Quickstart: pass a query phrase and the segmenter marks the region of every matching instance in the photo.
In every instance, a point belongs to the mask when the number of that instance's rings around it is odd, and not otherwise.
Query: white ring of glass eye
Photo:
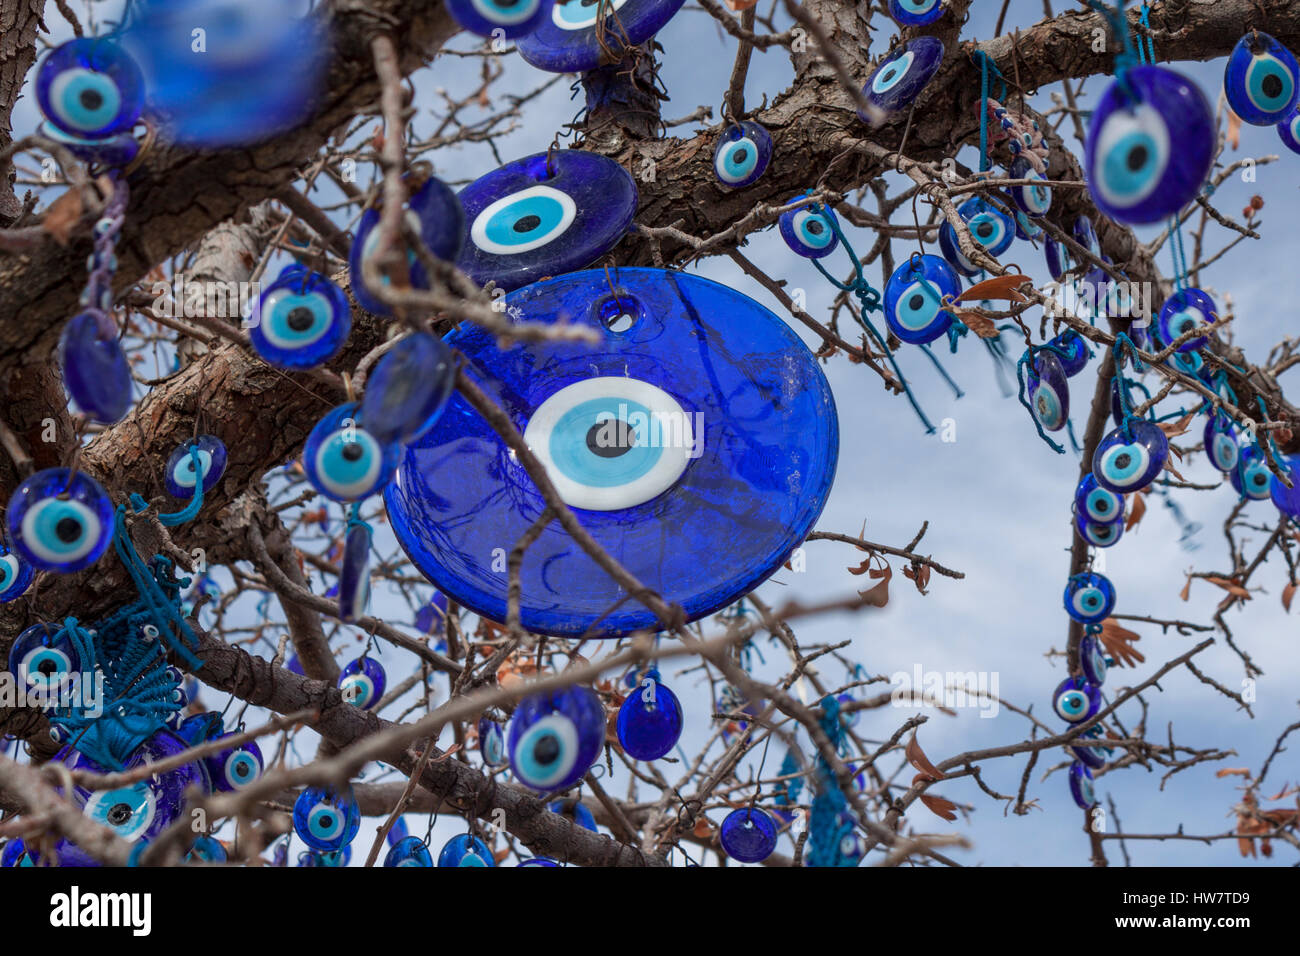
[[[359,576],[355,584],[352,596],[352,613],[354,617],[363,616],[367,608],[370,595],[370,579],[368,570]]]
[[[66,552],[53,552],[39,542],[35,527],[41,511],[51,502],[59,499],[47,498],[33,505],[23,517],[21,526],[24,544],[41,560],[59,564],[65,564],[80,560],[95,549],[102,531],[98,517],[83,503],[74,499],[69,499],[60,503],[71,508],[78,518],[85,533],[82,545],[74,550]]]
[[[552,22],[560,29],[568,31],[575,31],[587,28],[595,24],[601,6],[599,2],[593,6],[593,12],[589,19],[585,19],[581,21],[566,21],[561,18],[560,13],[561,7],[568,5],[562,0],[557,0],[552,9]],[[629,0],[609,0],[608,9],[612,11],[619,11]]]
[[[1085,499],[1085,514],[1093,523],[1104,524],[1116,520],[1123,515],[1123,502],[1118,494],[1100,486],[1095,486]],[[1114,512],[1108,515],[1097,515],[1089,505],[1091,498],[1098,493],[1104,494],[1114,507]]]
[[[894,310],[894,317],[900,327],[910,331],[921,331],[932,325],[943,310],[941,301],[933,296],[940,290],[938,284],[927,278],[924,283],[917,281],[906,287],[898,297]],[[909,299],[918,294],[922,296],[925,304],[933,307],[927,318],[918,324],[914,321],[919,310],[912,310],[909,306],[906,310],[907,318],[913,321],[905,320],[903,311],[899,310],[899,305],[907,303]]]
[[[1241,481],[1247,497],[1253,500],[1263,500],[1270,497],[1269,482],[1258,485],[1250,479],[1262,472],[1267,474],[1267,466],[1261,462],[1256,462],[1245,468]]]
[[[201,478],[206,478],[211,469],[212,461],[212,456],[210,452],[200,448],[198,451],[201,474],[197,475],[188,467],[192,462],[192,456],[187,452],[178,462],[171,477],[176,484],[183,488],[194,488]]]
[[[742,137],[725,145],[719,150],[715,159],[715,171],[717,175],[724,183],[731,184],[739,183],[753,175],[758,163],[758,147],[749,137]],[[728,173],[726,169],[726,161],[730,154],[743,147],[753,150],[754,158],[754,166],[742,175],[734,176]]]
[[[72,661],[66,653],[58,648],[40,644],[23,656],[18,669],[26,688],[30,690],[38,690],[45,693],[70,687],[75,675],[72,670]],[[59,654],[66,664],[57,672],[52,683],[49,677],[31,667],[31,659],[41,652],[53,652]],[[40,675],[40,684],[33,682],[33,675]]]
[[[797,240],[806,247],[819,250],[828,247],[835,239],[835,232],[831,227],[827,217],[813,209],[804,208],[796,212],[791,221],[792,230]],[[815,236],[810,240],[802,228],[807,219],[816,219],[826,225],[824,236]]]
[[[1059,416],[1063,407],[1060,395],[1056,392],[1055,388],[1041,380],[1035,391],[1032,406],[1035,419],[1045,428],[1049,430],[1062,423],[1058,419],[1044,420],[1038,399],[1044,392],[1051,396],[1055,413]]]
[[[1106,547],[1113,543],[1118,536],[1118,531],[1111,523],[1087,521],[1085,525],[1085,539],[1090,544],[1097,547]],[[1098,533],[1103,530],[1110,534],[1106,539],[1102,539]]]
[[[1045,187],[1035,185],[1021,186],[1021,198],[1028,211],[1041,216],[1049,210],[1051,203],[1050,191]],[[1026,171],[1025,178],[1045,181],[1047,178],[1033,169]],[[1043,200],[1039,200],[1037,194],[1040,189],[1044,193]]]
[[[492,23],[503,25],[513,25],[526,21],[537,12],[538,4],[537,0],[527,0],[520,4],[520,9],[513,12],[508,12],[485,3],[481,0],[471,0],[471,4],[474,10],[486,20]]]
[[[346,826],[345,815],[341,809],[328,802],[322,802],[315,805],[308,814],[308,829],[312,837],[323,842],[332,842],[345,832]],[[325,833],[318,833],[312,828],[319,816],[326,812],[334,816],[334,825]]]
[[[63,71],[52,80],[49,90],[49,100],[58,106],[66,89],[74,80],[86,76],[102,77],[107,80],[114,92],[112,115],[116,115],[121,108],[121,94],[117,87],[116,81],[108,74],[82,67],[76,67]],[[87,126],[82,126],[72,121],[60,109],[59,114],[60,122],[85,132],[92,132],[103,127],[104,123]]]
[[[1121,139],[1135,131],[1140,131],[1155,140],[1159,162],[1146,184],[1134,192],[1119,192],[1110,187],[1103,175],[1095,175],[1090,184],[1109,204],[1122,208],[1130,207],[1144,200],[1154,192],[1162,180],[1170,159],[1170,133],[1159,112],[1148,104],[1139,104],[1130,110],[1118,110],[1107,119],[1099,132],[1093,153],[1095,169],[1104,166],[1105,158]],[[1092,250],[1092,241],[1082,244]]]
[[[367,261],[374,256],[381,233],[377,220],[366,237],[362,250],[361,259],[363,263]],[[423,235],[422,221],[415,211],[408,208],[404,212],[404,218],[415,235]],[[407,257],[409,262],[415,262],[414,253],[408,250]],[[393,240],[397,243],[402,242],[400,235]],[[380,274],[386,285],[389,280]]]
[[[0,556],[0,564],[3,564],[7,572],[5,579],[8,583],[0,587],[0,595],[2,595],[12,588],[17,580],[21,570],[21,566],[16,555],[8,553]]]
[[[1127,450],[1132,454],[1136,455],[1141,463],[1141,467],[1132,473],[1131,477],[1123,480],[1116,480],[1107,476],[1106,480],[1112,485],[1123,487],[1132,487],[1142,483],[1150,463],[1150,453],[1144,445],[1136,442],[1130,444],[1117,444],[1108,449],[1103,456],[1102,463],[1104,472],[1106,463],[1121,450]]]
[[[1106,599],[1104,594],[1100,588],[1092,587],[1088,587],[1079,589],[1072,597],[1072,605],[1074,610],[1082,615],[1095,617],[1106,605]],[[1101,599],[1098,609],[1091,609],[1083,605],[1082,600],[1085,596],[1092,594],[1094,591]]]
[[[248,750],[241,749],[235,751],[228,756],[223,767],[223,773],[228,784],[236,789],[241,789],[250,785],[261,776],[261,766]],[[245,782],[238,782],[232,773],[232,767],[236,760],[244,756],[258,766],[258,772]]]
[[[513,760],[517,777],[528,786],[540,790],[544,790],[564,779],[572,770],[578,754],[579,744],[577,728],[572,720],[560,714],[552,713],[535,722],[524,731],[515,750],[525,753],[531,748],[537,736],[546,731],[553,733],[561,740],[560,753],[564,759],[558,760],[549,774],[537,777],[526,777],[519,769],[524,760]]]
[[[371,458],[371,466],[360,476],[352,482],[336,482],[330,479],[325,468],[323,459],[330,450],[334,437],[346,429],[339,429],[324,440],[317,452],[315,466],[317,476],[328,491],[343,498],[350,498],[363,496],[372,490],[376,479],[383,469],[383,451],[372,436],[358,427],[352,426],[352,442],[361,445]]]
[[[1274,64],[1280,73],[1288,77],[1291,85],[1291,94],[1294,95],[1296,79],[1291,70],[1279,59],[1270,53],[1264,53],[1252,57],[1252,62],[1243,74],[1244,86],[1247,98],[1256,108],[1266,113],[1276,113],[1278,109],[1267,105],[1263,105],[1256,101],[1252,93],[1250,77],[1258,65],[1266,62]]]
[[[646,382],[628,377],[604,376],[572,383],[548,398],[534,411],[524,431],[525,442],[544,467],[554,486],[566,504],[587,510],[606,511],[625,509],[652,499],[667,490],[681,477],[690,461],[696,441],[690,416],[670,394]],[[672,442],[660,444],[660,457],[646,473],[622,485],[614,486],[595,486],[581,483],[564,474],[554,462],[550,446],[554,429],[567,412],[586,401],[608,398],[622,399],[649,408],[652,415],[677,423]]]
[[[1061,718],[1069,722],[1075,723],[1080,722],[1090,707],[1090,701],[1084,692],[1076,688],[1061,693],[1056,700],[1054,709]],[[1083,706],[1078,714],[1069,714],[1061,707],[1064,701],[1075,696],[1083,700]]]
[[[146,784],[135,784],[113,790],[94,792],[86,801],[84,815],[94,818],[96,812],[102,804],[110,808],[118,803],[124,802],[121,796],[124,791],[143,792],[146,798],[139,809],[133,804],[129,830],[104,820],[102,825],[114,830],[121,838],[132,842],[137,840],[147,832],[154,819],[156,808],[156,800],[152,791]],[[144,813],[143,822],[138,822],[135,815],[143,809]]]
[[[548,186],[536,185],[500,198],[487,206],[476,216],[470,230],[470,238],[478,248],[495,255],[511,255],[526,252],[548,244],[566,231],[573,223],[577,215],[577,207],[573,198],[566,193]],[[542,196],[558,202],[563,210],[560,222],[542,235],[517,245],[506,245],[487,238],[487,225],[498,212],[522,199],[533,196]]]
[[[344,677],[341,685],[341,689],[344,700],[362,709],[366,709],[372,701],[375,689],[373,681],[364,672],[358,672]],[[355,696],[349,696],[351,691],[355,691]]]
[[[1222,432],[1217,432],[1212,442],[1211,462],[1222,472],[1230,472],[1236,467],[1240,452],[1237,444],[1229,434]],[[1230,462],[1224,464],[1219,464],[1223,457],[1220,453],[1220,445],[1225,446],[1225,450],[1229,451]]]

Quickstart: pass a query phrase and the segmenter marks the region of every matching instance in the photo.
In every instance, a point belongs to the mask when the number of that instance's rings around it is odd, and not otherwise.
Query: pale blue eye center
[[[85,507],[76,502],[52,499],[39,506],[39,513],[36,517],[35,530],[42,547],[55,553],[72,554],[83,548],[88,536],[88,527],[93,518]]]
[[[110,76],[82,68],[66,70],[54,80],[51,89],[53,103],[63,121],[81,130],[94,131],[109,124],[119,111],[121,104],[121,97],[115,84]]]
[[[1159,146],[1154,137],[1144,131],[1136,130],[1123,137],[1106,155],[1102,173],[1110,190],[1120,194],[1141,189],[1147,185],[1153,173],[1159,166]]]
[[[345,484],[363,479],[372,467],[374,454],[369,437],[356,432],[350,435],[341,431],[327,439],[326,451],[323,459],[327,467],[328,475],[332,480]]]
[[[648,473],[662,455],[663,438],[661,421],[642,403],[611,397],[604,397],[581,402],[562,416],[552,431],[549,450],[552,460],[564,475],[581,484],[596,487],[614,487],[632,482]]]
[[[531,195],[510,205],[493,216],[488,222],[485,230],[487,238],[498,245],[507,246],[531,241],[539,236],[544,235],[561,224],[565,216],[565,209],[559,201],[549,195]]]
[[[1289,102],[1295,88],[1295,79],[1280,61],[1270,55],[1255,57],[1247,73],[1247,90],[1252,103],[1261,109],[1268,110],[1280,109]]]

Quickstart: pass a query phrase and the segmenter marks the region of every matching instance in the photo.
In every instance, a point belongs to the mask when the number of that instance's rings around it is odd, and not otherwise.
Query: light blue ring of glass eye
[[[579,752],[579,736],[577,728],[572,720],[562,714],[552,713],[529,726],[520,739],[515,749],[514,767],[521,782],[537,790],[545,790],[564,779],[570,772]],[[559,756],[549,765],[537,762],[534,757],[535,746],[543,737],[552,736],[559,745]]]
[[[724,183],[735,184],[743,181],[751,175],[759,163],[759,153],[757,145],[750,139],[743,137],[721,147],[715,159],[715,172]],[[736,152],[743,149],[746,153],[744,159],[737,161],[733,159]]]
[[[795,232],[801,242],[813,249],[824,249],[838,238],[830,227],[829,220],[822,214],[812,210],[802,209],[795,214],[793,224]],[[816,222],[823,227],[819,230],[810,232],[809,227],[810,222]]]
[[[552,10],[552,22],[561,29],[571,31],[582,30],[595,24],[600,11],[600,3],[584,3],[577,0],[557,0]],[[607,13],[619,11],[629,0],[611,0],[607,5]],[[580,15],[571,19],[565,14],[578,12]]]
[[[328,334],[334,323],[333,304],[327,296],[317,292],[309,292],[304,295],[297,295],[292,288],[282,288],[271,291],[262,304],[262,333],[271,345],[286,350],[299,349],[316,342]],[[299,308],[308,308],[312,318],[311,325],[302,330],[293,329],[288,324],[289,315]]]
[[[72,564],[86,558],[96,550],[104,531],[96,514],[82,502],[72,499],[48,498],[33,505],[23,517],[22,526],[23,541],[36,557],[51,564]],[[83,531],[76,543],[63,541],[55,531],[59,524],[68,519],[75,520]]]
[[[1088,518],[1095,522],[1105,523],[1117,520],[1123,513],[1123,503],[1119,495],[1104,488],[1095,487],[1089,493],[1085,501],[1085,511]],[[1097,508],[1100,503],[1105,503],[1106,508]]]
[[[34,576],[34,569],[16,553],[9,551],[0,554],[0,603],[11,601],[21,596],[27,590]]]
[[[97,822],[114,830],[119,837],[131,842],[142,836],[153,822],[156,808],[156,799],[148,783],[140,782],[114,789],[94,792],[86,801],[84,814]],[[122,823],[110,823],[109,814],[121,804],[130,808],[131,816]]]
[[[60,122],[83,132],[93,132],[107,127],[121,108],[122,97],[111,75],[80,67],[65,70],[53,79],[50,85],[49,96],[51,104],[58,109]],[[87,91],[100,95],[101,101],[98,107],[86,108],[78,98]]]
[[[1039,380],[1035,389],[1031,400],[1034,416],[1039,423],[1047,430],[1057,430],[1064,422],[1063,407],[1060,397],[1052,386],[1045,381]]]
[[[871,81],[871,88],[877,95],[886,93],[904,79],[915,58],[915,54],[912,50],[908,50],[900,56],[889,62],[884,69],[879,70]]]
[[[375,490],[378,480],[384,469],[382,450],[374,439],[360,428],[354,427],[349,433],[349,429],[340,429],[323,441],[317,453],[315,463],[316,473],[324,486],[323,490],[330,492],[345,500],[365,496]],[[362,449],[362,456],[355,461],[351,461],[344,457],[343,448],[351,444],[358,444]]]
[[[513,9],[501,5],[490,0],[471,0],[472,7],[487,21],[507,26],[522,23],[535,15],[541,0],[528,0],[515,4]]]
[[[573,223],[577,215],[577,206],[573,198],[563,191],[542,185],[536,185],[498,199],[487,206],[475,218],[470,229],[470,238],[478,248],[495,255],[512,255],[527,252],[550,243],[564,233]],[[538,218],[538,225],[521,232],[515,227],[530,217]]]
[[[1117,444],[1108,449],[1101,459],[1102,476],[1113,485],[1123,487],[1137,484],[1139,479],[1145,472],[1150,461],[1149,452],[1140,442]],[[1130,454],[1131,460],[1127,466],[1117,464],[1117,459],[1124,454]]]
[[[1093,155],[1102,160],[1096,165],[1092,186],[1105,201],[1119,208],[1136,205],[1152,194],[1161,183],[1171,156],[1171,134],[1161,113],[1150,105],[1138,104],[1130,110],[1116,110],[1098,130]],[[1142,156],[1140,164],[1135,168],[1130,164],[1134,156]]]
[[[1246,70],[1243,87],[1249,100],[1261,113],[1275,113],[1285,110],[1295,102],[1296,88],[1296,78],[1286,63],[1268,52],[1255,56]],[[1275,96],[1267,94],[1262,88],[1263,82],[1270,76],[1278,77],[1282,85],[1279,94]]]
[[[262,769],[261,765],[253,754],[243,749],[237,749],[225,760],[224,772],[226,780],[233,788],[240,789],[249,785],[261,776]]]

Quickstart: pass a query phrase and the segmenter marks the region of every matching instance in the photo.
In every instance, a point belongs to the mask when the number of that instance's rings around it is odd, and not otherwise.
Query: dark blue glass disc
[[[114,512],[111,500],[103,487],[84,472],[70,473],[68,469],[52,468],[35,473],[20,484],[9,501],[6,513],[9,536],[15,551],[37,569],[65,573],[81,570],[96,562],[108,547],[113,534]]]
[[[591,70],[608,61],[597,32],[597,12],[600,7],[599,0],[558,0],[551,9],[549,17],[543,18],[535,30],[517,40],[518,51],[524,60],[537,68],[555,73],[582,72]],[[610,0],[605,6],[604,45],[617,57],[624,48],[640,44],[654,36],[683,5],[684,0]]]
[[[914,39],[882,60],[861,91],[867,101],[887,113],[903,110],[921,93],[936,73],[943,60],[945,49],[941,40],[931,36],[922,36]],[[870,119],[859,112],[860,119]]]
[[[469,233],[456,265],[479,284],[493,281],[507,292],[546,277],[561,275],[586,266],[613,248],[627,231],[637,207],[637,189],[631,176],[617,163],[601,155],[573,150],[556,150],[549,155],[541,153],[507,164],[471,183],[458,194]]]
[[[285,268],[275,282],[264,288],[255,309],[250,335],[251,344],[260,356],[270,364],[287,369],[307,369],[317,367],[336,355],[344,346],[351,330],[350,306],[343,290],[326,277],[295,264]]]
[[[602,330],[604,345],[554,342],[499,347],[495,336],[467,324],[447,337],[467,358],[466,372],[507,412],[585,527],[614,558],[693,620],[729,604],[773,574],[805,537],[825,503],[835,472],[839,429],[832,395],[814,356],[789,327],[764,307],[725,286],[695,276],[653,269],[580,272],[519,290],[504,300],[524,321],[567,321]],[[546,505],[527,473],[487,424],[456,393],[433,429],[408,449],[384,497],[396,537],[418,568],[443,592],[474,611],[498,622],[505,618],[507,575],[492,571],[492,548],[520,539]],[[520,575],[522,625],[533,632],[558,635],[581,634],[603,617],[599,633],[612,636],[655,625],[656,617],[633,600],[609,611],[625,594],[553,521],[525,554]]]
[[[370,595],[369,560],[372,534],[368,526],[362,522],[349,527],[345,543],[339,578],[339,604],[340,620],[351,622],[364,615]]]
[[[1255,445],[1247,445],[1241,448],[1237,466],[1229,475],[1230,482],[1239,495],[1249,500],[1263,500],[1270,497],[1272,474],[1269,468],[1266,455]]]
[[[1300,66],[1291,52],[1269,34],[1253,30],[1239,40],[1228,59],[1224,79],[1224,93],[1232,110],[1248,124],[1264,126],[1273,125],[1288,119],[1300,96]]]
[[[550,14],[554,0],[446,0],[445,5],[452,18],[465,29],[480,36],[491,38],[496,37],[513,38],[533,32]]]
[[[227,461],[227,449],[220,439],[212,435],[202,435],[176,449],[169,458],[164,471],[164,483],[169,494],[179,499],[188,499],[194,496],[196,485],[201,484],[205,494],[213,489],[223,476]],[[197,475],[190,449],[191,445],[197,446],[199,457],[199,470]]]
[[[618,739],[625,752],[634,759],[647,761],[659,759],[671,751],[680,737],[683,726],[683,716],[681,706],[676,695],[659,681],[657,672],[651,672],[647,686],[638,685],[620,707],[616,727]]]
[[[1143,420],[1135,420],[1128,423],[1131,436],[1122,425],[1107,435],[1097,447],[1093,460],[1093,474],[1101,486],[1120,494],[1135,492],[1148,485],[1158,476],[1169,454],[1168,440],[1163,431],[1154,423]]]
[[[0,543],[0,603],[11,601],[22,595],[30,585],[34,575],[34,568],[19,555]]]
[[[383,867],[433,867],[433,862],[429,849],[423,841],[413,836],[405,836],[392,845],[384,860]]]
[[[106,37],[82,37],[67,42],[51,51],[42,62],[36,75],[36,95],[39,108],[49,122],[67,135],[85,140],[105,138],[131,129],[140,115],[144,101],[144,84],[139,67],[130,55],[114,40]]]
[[[120,420],[131,406],[132,382],[129,364],[116,338],[101,338],[100,323],[92,312],[82,312],[69,321],[60,336],[59,359],[66,389],[79,410],[101,424],[112,424]]]
[[[1292,455],[1281,458],[1281,464],[1290,471],[1288,476],[1294,487],[1288,488],[1282,484],[1276,475],[1270,474],[1270,497],[1280,512],[1292,518],[1300,518],[1300,455]]]
[[[1277,124],[1277,129],[1280,137],[1285,146],[1293,152],[1300,153],[1300,106],[1287,117]]]
[[[767,858],[775,849],[777,838],[777,826],[771,815],[759,807],[747,807],[732,811],[722,822],[719,834],[719,842],[729,857],[743,863],[757,863]]]
[[[1085,764],[1076,760],[1071,766],[1069,772],[1069,786],[1072,797],[1079,807],[1086,810],[1094,806],[1097,802],[1095,798],[1093,778],[1091,771]]]
[[[889,0],[889,14],[900,24],[906,26],[923,26],[934,22],[942,16],[943,10],[941,0]]]
[[[1074,575],[1069,579],[1064,593],[1063,602],[1068,615],[1073,619],[1085,624],[1099,623],[1111,614],[1114,608],[1116,597],[1113,585],[1105,576],[1094,572],[1087,572]]]
[[[455,385],[455,365],[451,349],[441,340],[424,332],[416,332],[399,341],[379,360],[367,384],[360,408],[360,415],[367,431],[382,443],[407,443],[418,438],[434,425],[443,410]]]

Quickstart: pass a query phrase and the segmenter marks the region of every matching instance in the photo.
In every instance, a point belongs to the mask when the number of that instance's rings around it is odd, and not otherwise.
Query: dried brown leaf
[[[1218,576],[1206,575],[1203,579],[1223,589],[1233,595],[1244,600],[1249,600],[1251,596],[1250,592],[1239,584],[1236,580],[1223,578]]]
[[[1294,595],[1297,587],[1295,583],[1289,583],[1282,591],[1281,599],[1284,609],[1289,613]]]
[[[1143,496],[1139,495],[1135,495],[1130,499],[1131,503],[1129,508],[1125,526],[1125,531],[1131,531],[1141,520],[1145,513],[1147,507]]]
[[[67,245],[71,238],[72,233],[80,221],[84,210],[81,194],[78,189],[73,188],[66,191],[51,204],[42,222],[42,228],[61,245]]]
[[[945,775],[933,765],[921,747],[914,732],[905,749],[905,756],[911,766],[920,772],[920,776],[926,779],[935,781],[944,779]]]
[[[994,322],[980,312],[968,310],[954,310],[953,315],[961,321],[980,338],[996,338],[999,334]]]
[[[1216,778],[1223,778],[1229,776],[1239,776],[1250,777],[1251,773],[1249,769],[1245,768],[1223,768],[1218,770],[1215,774]]]
[[[1190,425],[1195,414],[1195,411],[1188,413],[1182,418],[1176,422],[1164,422],[1158,423],[1158,427],[1164,432],[1167,438],[1177,437],[1186,433]]]
[[[957,808],[956,804],[938,795],[923,793],[919,797],[922,803],[934,814],[950,822],[956,821],[958,817],[956,812]]]
[[[1125,628],[1112,618],[1106,618],[1101,625],[1100,640],[1115,662],[1115,666],[1134,666],[1145,661],[1145,656],[1132,645],[1141,639],[1140,635]]]
[[[868,590],[859,591],[859,595],[867,606],[880,607],[886,606],[889,598],[888,589],[889,582],[892,575],[892,570],[889,565],[885,565],[879,582]],[[872,577],[876,577],[877,573],[873,570]]]
[[[988,279],[972,286],[954,299],[954,302],[992,300],[1003,300],[1015,303],[1024,303],[1029,301],[1026,295],[1016,290],[1030,280],[1027,276],[1016,274],[1009,274]]]

